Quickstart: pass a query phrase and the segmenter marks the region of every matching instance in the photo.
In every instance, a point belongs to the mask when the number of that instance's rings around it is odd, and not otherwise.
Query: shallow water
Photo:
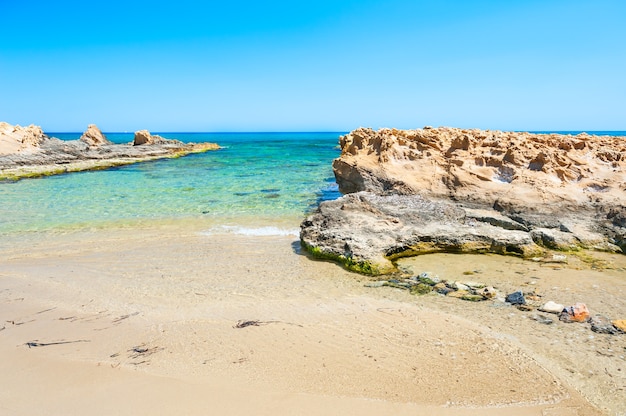
[[[101,171],[90,171],[0,184],[0,234],[117,226],[130,226],[147,222],[186,219],[208,220],[222,224],[250,223],[252,217],[267,223],[286,218],[300,218],[321,200],[339,197],[330,162],[339,155],[338,142],[339,133],[245,133],[240,134],[162,133],[165,138],[174,138],[187,142],[215,142],[222,146],[220,150],[179,158],[140,163]],[[107,134],[109,139],[117,143],[132,142],[133,134]],[[53,134],[49,135],[66,140],[79,138],[79,133]]]
[[[215,142],[222,146],[220,150],[178,158],[146,162],[99,171],[90,171],[33,179],[0,183],[0,236],[25,238],[28,234],[43,232],[62,232],[85,229],[158,225],[164,223],[193,221],[203,228],[210,227],[214,232],[221,226],[233,227],[225,231],[243,234],[293,234],[302,218],[322,200],[334,199],[340,196],[332,170],[331,161],[340,155],[338,140],[341,133],[157,133],[164,137],[189,142]],[[133,133],[108,133],[107,138],[116,143],[132,143]],[[78,139],[82,133],[47,133],[64,140]],[[626,132],[588,132],[594,134],[626,135]],[[580,132],[559,132],[565,134],[576,134]]]

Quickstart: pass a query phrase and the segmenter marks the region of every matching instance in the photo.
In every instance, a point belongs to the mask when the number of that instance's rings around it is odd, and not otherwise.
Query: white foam
[[[255,227],[231,226],[224,225],[222,226],[212,228],[202,233],[204,235],[209,235],[226,233],[233,234],[251,236],[298,236],[300,231],[299,229],[286,229],[273,226]]]

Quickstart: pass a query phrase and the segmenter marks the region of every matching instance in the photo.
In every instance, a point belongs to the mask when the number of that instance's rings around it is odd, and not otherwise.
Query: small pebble
[[[506,296],[506,302],[516,305],[526,304],[526,302],[523,294],[520,290],[515,292],[511,293]]]

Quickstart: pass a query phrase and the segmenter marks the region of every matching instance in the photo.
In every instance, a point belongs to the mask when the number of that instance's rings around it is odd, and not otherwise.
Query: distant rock
[[[99,169],[157,159],[183,156],[187,154],[219,149],[219,145],[212,143],[186,143],[176,140],[165,139],[159,136],[152,136],[148,133],[149,141],[140,146],[133,146],[133,144],[112,144],[95,125],[90,125],[80,139],[67,141],[45,135],[39,126],[26,127],[14,126],[0,121],[0,180],[16,180],[24,178],[43,176],[86,170]]]
[[[444,128],[426,128],[418,130],[382,129],[378,131],[360,128],[340,138],[341,156],[332,163],[335,177],[343,196],[337,200],[324,202],[301,223],[301,242],[313,255],[338,261],[352,270],[370,274],[387,273],[394,270],[394,259],[433,252],[494,253],[543,258],[547,250],[569,250],[590,249],[626,253],[626,138],[608,136],[541,134]]]
[[[110,145],[112,144],[100,130],[95,124],[90,124],[87,129],[80,138],[79,140],[85,143],[90,147],[98,147],[104,145]]]
[[[136,132],[135,132],[133,144],[134,146],[145,145],[149,145],[163,143],[169,140],[157,135],[153,135],[147,130],[141,130]]]

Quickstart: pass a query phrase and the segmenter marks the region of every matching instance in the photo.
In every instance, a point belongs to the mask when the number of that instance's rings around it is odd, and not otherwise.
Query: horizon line
[[[297,131],[296,130],[290,131],[155,131],[147,130],[152,134],[332,134],[338,133],[345,134],[350,132],[356,129],[351,130],[323,131],[312,131],[307,130]],[[478,130],[491,131],[515,132],[520,133],[524,132],[533,133],[564,133],[615,132],[626,132],[626,128],[619,130],[612,129],[608,130],[593,130],[567,129],[561,130],[557,129],[539,130],[515,130],[493,129],[480,129]],[[81,134],[86,131],[44,131],[45,134]],[[133,134],[139,130],[134,131],[102,131],[103,134]],[[399,130],[418,130],[416,129],[396,129]],[[381,129],[372,129],[376,131]]]

